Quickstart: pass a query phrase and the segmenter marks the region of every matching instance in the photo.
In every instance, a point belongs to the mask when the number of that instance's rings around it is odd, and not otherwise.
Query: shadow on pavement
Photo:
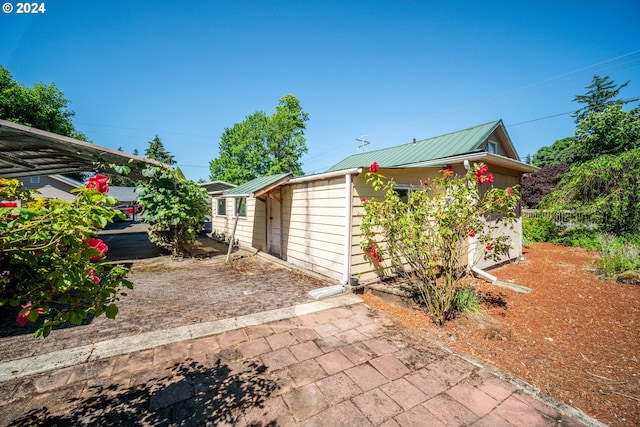
[[[160,378],[149,378],[145,384],[124,387],[114,384],[106,386],[98,385],[90,387],[87,391],[92,395],[85,398],[68,398],[69,407],[65,414],[52,414],[47,407],[32,410],[13,422],[8,426],[106,426],[141,425],[153,426],[166,425],[199,425],[211,421],[228,425],[236,425],[244,413],[245,409],[260,407],[279,387],[276,382],[265,378],[262,374],[267,370],[266,366],[253,361],[248,361],[239,366],[236,373],[219,359],[212,368],[188,358],[184,363],[176,364],[168,369],[169,373]],[[249,424],[252,426],[276,426],[275,421]]]

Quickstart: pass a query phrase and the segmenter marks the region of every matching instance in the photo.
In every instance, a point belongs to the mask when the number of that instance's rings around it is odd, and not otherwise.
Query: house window
[[[222,198],[218,198],[217,200],[216,198],[216,215],[219,216],[226,216],[226,199]]]
[[[246,218],[246,198],[235,198],[234,201],[234,216],[238,215],[243,218]]]
[[[487,145],[487,150],[489,153],[493,153],[495,154],[497,150],[497,144],[494,142],[489,141]]]
[[[33,176],[31,177],[30,178],[30,183],[33,184],[39,184],[40,182],[40,176]]]
[[[408,203],[411,187],[407,184],[400,184],[395,187],[394,186],[394,190],[398,195],[400,199],[403,203]]]

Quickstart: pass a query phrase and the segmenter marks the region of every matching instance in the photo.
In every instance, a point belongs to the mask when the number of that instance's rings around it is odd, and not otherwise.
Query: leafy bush
[[[103,314],[112,319],[118,312],[116,304],[120,287],[132,288],[132,284],[124,277],[128,270],[123,267],[101,262],[108,247],[99,239],[95,238],[99,229],[104,227],[121,213],[111,208],[116,203],[116,199],[105,194],[108,190],[106,177],[97,175],[89,181],[86,188],[75,190],[78,196],[71,202],[34,198],[32,193],[22,190],[19,181],[0,178],[0,198],[4,199],[0,204],[0,306],[22,307],[16,320],[21,325],[43,318],[43,323],[35,332],[35,337],[48,336],[54,326],[67,322],[80,324],[88,318]]]
[[[600,243],[598,239],[598,232],[584,227],[579,227],[560,231],[556,237],[550,242],[558,243],[566,246],[581,247],[590,251],[596,251],[600,249]]]
[[[618,273],[629,270],[640,270],[640,246],[625,238],[619,237],[604,233],[599,235],[600,249],[600,258],[596,262],[599,272],[606,277],[613,277]]]
[[[148,231],[150,241],[159,246],[170,251],[175,256],[184,256],[188,245],[193,243],[198,233],[203,229],[205,217],[209,212],[210,206],[207,200],[208,195],[205,189],[194,182],[186,179],[179,170],[172,170],[160,167],[148,167],[143,170],[143,175],[149,180],[138,185],[136,192],[138,196],[138,202],[145,208],[141,216],[142,220],[150,225]]]
[[[557,237],[559,232],[554,220],[548,217],[541,217],[539,218],[523,218],[522,220],[524,244],[527,246],[535,242],[553,242]]]
[[[555,190],[559,183],[562,176],[570,170],[570,165],[563,163],[546,167],[532,174],[526,175],[523,179],[521,193],[523,205],[531,209],[537,209],[539,204],[543,197]]]
[[[640,149],[633,149],[618,155],[603,155],[573,168],[563,176],[557,189],[542,200],[541,205],[542,209],[557,210],[570,210],[583,217],[586,222],[595,225],[599,230],[619,235],[640,233],[640,167]]]

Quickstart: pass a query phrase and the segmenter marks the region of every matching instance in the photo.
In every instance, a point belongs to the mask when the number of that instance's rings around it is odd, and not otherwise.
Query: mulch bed
[[[525,251],[525,260],[490,271],[500,280],[532,288],[531,294],[522,294],[477,281],[477,287],[485,301],[483,314],[458,317],[440,329],[432,325],[425,313],[416,307],[410,308],[393,305],[370,294],[362,295],[369,306],[384,311],[410,330],[437,339],[457,352],[471,356],[534,385],[544,393],[579,409],[602,422],[612,426],[640,425],[640,286],[626,285],[598,278],[594,273],[593,262],[597,255],[579,248],[571,248],[545,243],[537,243]]]

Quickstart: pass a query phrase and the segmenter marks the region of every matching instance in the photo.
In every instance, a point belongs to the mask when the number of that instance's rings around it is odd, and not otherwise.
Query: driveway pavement
[[[0,338],[0,425],[5,426],[233,426],[585,426],[602,426],[576,409],[537,396],[533,388],[471,360],[463,358],[422,337],[410,335],[382,313],[368,309],[356,295],[342,295],[316,302],[301,294],[280,304],[264,304],[266,292],[253,296],[246,284],[236,291],[243,272],[226,270],[221,281],[227,283],[226,300],[201,301],[194,316],[167,326],[164,310],[149,311],[139,322],[157,327],[103,335],[98,339],[64,339],[65,330],[55,331],[46,339],[67,344],[44,347],[33,353],[16,354],[14,337]],[[285,275],[275,266],[272,274],[280,274],[279,281],[291,283],[308,280],[294,271]],[[208,317],[206,307],[231,306],[234,314]],[[250,277],[252,283],[269,282],[268,271]],[[198,281],[193,277],[181,284],[188,293],[189,284]],[[177,303],[178,295],[170,294],[168,299]],[[242,305],[252,307],[243,314]],[[226,295],[221,287],[218,295]]]

